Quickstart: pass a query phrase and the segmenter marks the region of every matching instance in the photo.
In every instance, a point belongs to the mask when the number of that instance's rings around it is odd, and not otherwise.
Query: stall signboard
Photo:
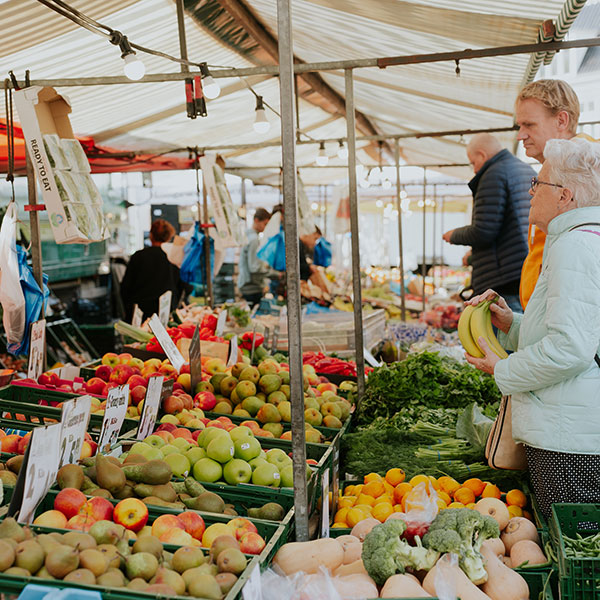
[[[79,460],[81,456],[82,448],[90,417],[92,399],[90,395],[86,395],[63,402],[62,406],[61,421],[62,426],[60,446],[59,468],[67,464],[76,464]]]
[[[165,328],[156,314],[153,314],[149,321],[149,326],[156,337],[160,345],[163,349],[167,357],[175,369],[179,372],[185,361],[179,350],[167,332]]]
[[[136,303],[133,310],[132,325],[132,326],[137,327],[141,327],[143,319],[143,312]]]
[[[171,309],[172,295],[172,290],[168,290],[159,297],[159,319],[165,329],[168,324]]]
[[[46,319],[41,319],[31,324],[30,331],[30,343],[28,363],[27,377],[36,381],[41,374],[45,371],[46,345]]]
[[[137,440],[143,440],[153,432],[161,402],[162,391],[164,378],[163,376],[150,377],[148,381],[148,386],[145,397],[137,435]]]
[[[98,451],[104,454],[108,453],[116,442],[124,421],[127,410],[129,395],[129,385],[127,384],[110,389],[108,393],[105,412],[101,431],[98,442]]]
[[[231,367],[236,364],[238,356],[238,339],[236,334],[230,339],[229,357],[227,363],[227,368]]]

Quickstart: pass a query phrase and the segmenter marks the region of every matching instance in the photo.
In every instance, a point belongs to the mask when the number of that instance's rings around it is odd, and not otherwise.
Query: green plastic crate
[[[600,557],[580,558],[570,558],[566,556],[564,536],[575,538],[577,533],[583,536],[594,535],[600,531],[600,504],[579,504],[557,503],[552,505],[552,516],[550,520],[550,532],[557,550],[560,590],[561,598],[568,600],[600,600]]]

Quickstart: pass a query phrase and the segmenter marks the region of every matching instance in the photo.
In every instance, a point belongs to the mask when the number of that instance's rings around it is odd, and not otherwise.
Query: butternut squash
[[[523,517],[514,517],[510,519],[504,531],[501,535],[507,554],[509,554],[513,545],[522,540],[530,540],[539,544],[539,536],[535,524],[528,519]]]
[[[374,582],[368,575],[358,574],[353,574],[346,576],[333,578],[333,585],[343,600],[362,600],[365,598],[378,598],[378,589]]]
[[[489,516],[495,519],[498,523],[500,531],[501,532],[505,529],[510,519],[510,514],[506,505],[499,499],[491,497],[487,497],[479,500],[475,505],[474,509],[478,511],[480,514]]]
[[[333,571],[333,576],[345,576],[353,574],[363,574],[368,575],[361,558],[353,562],[348,564],[343,564]]]
[[[525,540],[520,540],[512,546],[510,553],[511,563],[514,568],[518,567],[526,563],[529,565],[538,565],[547,563],[548,561],[542,550],[538,544],[531,540],[527,539]]]
[[[505,546],[500,538],[490,538],[485,541],[490,547],[492,547],[496,555],[501,556],[506,554]]]
[[[432,596],[424,590],[416,579],[405,574],[398,574],[388,578],[381,591],[380,598],[431,598]]]
[[[485,568],[488,574],[488,579],[481,587],[483,591],[493,600],[529,600],[530,597],[528,585],[524,578],[514,570],[506,566],[498,557],[495,553],[492,547],[484,542],[481,548],[481,553],[486,561]]]
[[[362,543],[365,537],[375,526],[380,524],[379,520],[372,518],[368,518],[359,522],[355,525],[351,531],[351,535],[357,537]]]
[[[510,568],[512,568],[513,567],[512,562],[510,556],[503,555],[498,557],[500,558],[500,559],[503,563],[505,565]]]
[[[350,564],[361,558],[362,548],[362,544],[357,537],[350,535],[346,535],[335,538],[341,545],[344,550],[344,564]]]
[[[334,538],[324,538],[306,542],[291,542],[283,545],[278,551],[274,558],[273,562],[286,576],[301,571],[308,574],[317,573],[320,567],[323,566],[332,572],[343,563],[344,551],[341,545]]]
[[[453,575],[453,584],[456,595],[462,600],[491,600],[489,596],[472,583],[465,573],[457,566],[449,565],[445,565],[445,572]],[[427,574],[423,582],[423,587],[431,596],[436,596],[435,583],[435,577],[437,566],[434,566]]]

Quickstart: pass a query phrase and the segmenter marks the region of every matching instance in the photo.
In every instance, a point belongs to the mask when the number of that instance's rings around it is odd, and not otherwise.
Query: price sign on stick
[[[156,376],[149,379],[139,426],[138,428],[137,439],[142,440],[152,433],[155,425],[158,412],[161,402],[161,398],[164,376]]]
[[[189,349],[189,359],[191,383],[191,395],[195,397],[196,390],[196,386],[202,381],[201,345],[199,335],[199,327],[197,324],[196,326]]]
[[[252,361],[254,357],[255,346],[256,342],[256,325],[254,325],[252,333],[252,340],[250,356],[250,360]]]
[[[231,367],[236,364],[238,355],[238,342],[237,335],[235,335],[230,339],[229,357],[227,363],[227,367]]]
[[[215,336],[220,337],[224,336],[223,335],[227,317],[227,310],[223,309],[219,315],[215,331]]]
[[[135,304],[134,307],[133,311],[132,326],[137,327],[141,327],[143,318],[143,311],[139,308],[137,304]]]
[[[50,488],[55,480],[58,469],[59,457],[59,448],[62,424],[58,423],[53,425],[33,429],[31,437],[10,504],[8,512],[9,517],[18,515],[17,519],[20,523],[29,524],[33,521],[35,510]]]
[[[98,444],[98,451],[104,454],[109,452],[113,444],[116,442],[126,415],[129,395],[129,387],[126,383],[125,385],[110,389],[108,393],[105,412]]]
[[[378,361],[375,358],[371,352],[365,348],[364,349],[364,359],[373,367],[379,367],[383,364]]]
[[[329,471],[327,470],[323,473],[322,480],[322,512],[321,533],[321,537],[325,538],[329,536],[330,521],[329,514]]]
[[[159,319],[165,329],[167,327],[171,309],[172,293],[170,289],[162,294],[159,298]]]
[[[61,434],[59,463],[58,464],[59,468],[66,464],[74,464],[78,462],[81,456],[83,443],[89,420],[92,400],[91,396],[87,395],[63,402],[61,420],[62,429]]]
[[[179,350],[169,335],[156,314],[153,314],[149,321],[150,327],[171,363],[179,373],[185,361]]]
[[[41,319],[31,324],[30,333],[30,343],[27,374],[28,378],[33,379],[37,381],[38,377],[45,371],[46,345],[46,319]]]

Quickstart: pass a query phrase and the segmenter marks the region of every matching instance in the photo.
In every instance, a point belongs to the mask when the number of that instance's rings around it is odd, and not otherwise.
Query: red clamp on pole
[[[203,91],[202,82],[201,76],[198,75],[194,77],[194,102],[196,114],[202,117],[207,117],[207,112],[206,103]]]
[[[24,206],[24,210],[28,212],[35,211],[39,211],[46,210],[46,208],[45,204],[38,204],[34,205],[26,205]]]
[[[201,228],[202,228],[206,229],[215,227],[215,224],[210,223],[206,224],[202,223],[198,226]]]

